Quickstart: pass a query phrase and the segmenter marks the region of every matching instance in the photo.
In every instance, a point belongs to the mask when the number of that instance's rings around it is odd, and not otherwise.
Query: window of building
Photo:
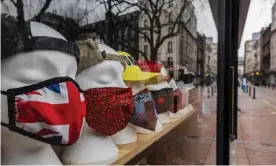
[[[171,12],[168,16],[168,22],[171,23],[173,22],[173,16]]]
[[[144,26],[145,28],[149,27],[148,23],[148,19],[145,19],[144,22]]]
[[[149,33],[145,32],[144,37],[144,42],[145,42],[149,41],[147,40],[148,34]]]
[[[128,28],[125,29],[125,33],[124,36],[126,40],[128,37]]]
[[[172,27],[169,27],[168,29],[168,33],[172,33]]]
[[[169,0],[168,7],[173,7],[174,3],[174,0]]]
[[[188,56],[188,47],[186,45],[185,52],[185,56]]]
[[[118,34],[119,39],[121,39],[122,35],[121,34],[122,31],[120,30],[119,29]]]
[[[169,43],[168,41],[168,52],[170,52],[168,53],[173,52],[173,44],[171,40]]]
[[[121,29],[119,35],[120,35],[120,39],[123,39],[124,35],[124,29]]]
[[[148,45],[144,45],[144,53],[147,57],[148,55]]]

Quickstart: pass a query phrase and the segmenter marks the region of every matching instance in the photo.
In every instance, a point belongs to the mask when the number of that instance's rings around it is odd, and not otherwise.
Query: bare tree
[[[119,16],[120,16],[129,10],[132,7],[129,5],[125,4],[112,0],[96,0],[99,4],[104,6],[105,10],[105,14],[107,22],[106,28],[107,27],[106,43],[111,46],[114,47],[115,44],[116,46],[116,40],[118,37],[118,32],[115,28],[117,24],[118,25],[122,23],[121,21],[120,23]],[[98,31],[97,33],[99,33]]]
[[[21,17],[20,15],[23,15],[23,20],[24,19],[28,19],[24,17],[26,15],[24,11],[26,11],[30,13],[36,10],[30,9],[28,7],[27,0],[1,0],[1,5],[3,5],[5,11],[8,12],[9,12],[9,6],[4,2],[11,2],[16,9],[17,11],[18,16]],[[43,15],[50,6],[50,5],[53,0],[40,0],[35,2],[39,2],[38,6],[41,6],[42,7],[37,9],[39,9],[37,14],[35,15],[33,19],[37,20],[35,21],[40,21],[41,16]],[[18,9],[20,9],[20,13],[18,13]],[[32,6],[33,5],[29,6],[32,7]],[[22,8],[22,12],[21,10]]]
[[[193,0],[185,0],[181,1],[178,5],[172,5],[173,0],[139,0],[135,2],[131,0],[114,0],[117,2],[122,4],[126,4],[131,7],[137,7],[141,12],[140,19],[145,18],[148,20],[146,25],[141,26],[136,29],[139,33],[140,38],[143,38],[147,40],[149,44],[150,58],[152,60],[157,60],[158,50],[165,40],[178,35],[184,29],[191,19],[189,18],[184,19],[184,13],[185,11]],[[164,35],[162,29],[166,27],[170,27],[170,30]]]
[[[95,10],[99,5],[100,4],[96,4],[95,1],[88,0],[84,0],[82,3],[80,0],[76,0],[76,2],[74,3],[72,3],[65,7],[65,10],[62,10],[61,15],[65,17],[73,19],[74,21],[80,25],[83,25],[88,24],[88,19],[90,15],[90,13],[94,12]]]

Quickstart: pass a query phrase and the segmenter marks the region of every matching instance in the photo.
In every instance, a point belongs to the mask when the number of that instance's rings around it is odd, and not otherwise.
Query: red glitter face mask
[[[103,134],[107,135],[111,135],[115,134],[125,128],[130,120],[134,113],[133,108],[134,108],[133,103],[132,88],[121,88],[109,87],[107,88],[95,88],[86,90],[84,94],[85,95],[86,103],[87,108],[86,121],[90,127]]]

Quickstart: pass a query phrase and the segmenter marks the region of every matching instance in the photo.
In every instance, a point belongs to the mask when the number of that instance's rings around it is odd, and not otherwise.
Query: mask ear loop
[[[17,15],[18,22],[18,26],[20,30],[20,34],[21,32],[24,48],[24,50],[31,50],[33,45],[33,38],[31,33],[30,24],[27,25],[24,19],[24,11],[23,6],[24,8],[23,1],[21,1],[17,0],[17,4],[16,9],[17,7],[17,11],[18,17]]]
[[[134,66],[134,65],[128,57],[125,57],[125,58],[128,64],[129,62],[130,66]]]

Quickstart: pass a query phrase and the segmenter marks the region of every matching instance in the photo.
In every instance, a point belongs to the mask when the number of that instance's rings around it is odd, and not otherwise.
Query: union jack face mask
[[[84,98],[78,85],[71,77],[59,77],[58,78],[54,78],[35,84],[28,86],[18,88],[10,89],[6,91],[1,90],[1,94],[7,95],[9,118],[9,124],[1,123],[3,126],[7,127],[12,131],[43,142],[54,145],[70,145],[76,142],[80,136],[86,109]]]

